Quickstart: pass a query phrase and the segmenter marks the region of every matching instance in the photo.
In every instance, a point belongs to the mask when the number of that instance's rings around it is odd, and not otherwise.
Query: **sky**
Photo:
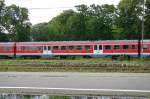
[[[14,4],[21,7],[25,7],[29,9],[29,18],[31,22],[33,25],[39,23],[44,22],[48,22],[54,17],[55,17],[61,13],[65,10],[70,9],[74,9],[75,4],[76,5],[85,4],[87,5],[96,4],[102,5],[100,4],[112,4],[116,5],[118,4],[120,0],[5,0],[6,5],[8,5],[8,6],[12,4]]]

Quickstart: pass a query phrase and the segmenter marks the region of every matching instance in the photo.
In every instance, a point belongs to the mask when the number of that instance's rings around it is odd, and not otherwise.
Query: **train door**
[[[94,54],[102,54],[103,52],[103,50],[102,45],[94,45]]]
[[[52,54],[51,47],[52,46],[43,46],[43,53],[44,55],[48,55]]]

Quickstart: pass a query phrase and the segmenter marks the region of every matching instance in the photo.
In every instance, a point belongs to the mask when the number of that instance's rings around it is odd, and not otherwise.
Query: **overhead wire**
[[[58,9],[68,9],[69,8],[70,9],[75,7],[58,7],[52,8],[46,7],[48,8],[27,8],[30,10],[45,10]]]

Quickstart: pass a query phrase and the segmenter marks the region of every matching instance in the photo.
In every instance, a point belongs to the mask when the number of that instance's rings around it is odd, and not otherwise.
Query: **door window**
[[[94,50],[97,50],[97,45],[94,45]]]
[[[102,45],[99,45],[99,50],[102,50]]]

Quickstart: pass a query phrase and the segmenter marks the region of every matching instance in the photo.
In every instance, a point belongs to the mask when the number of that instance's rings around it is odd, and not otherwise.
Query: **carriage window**
[[[42,50],[42,46],[38,46],[37,48],[38,50]]]
[[[77,46],[76,49],[78,50],[82,50],[82,46]]]
[[[114,45],[114,49],[120,49],[120,45]]]
[[[25,50],[39,50],[39,47],[37,46],[26,46]]]
[[[27,48],[25,46],[21,46],[21,50],[25,50]]]
[[[3,47],[3,49],[7,51],[11,50],[11,47],[7,46]]]
[[[111,49],[111,45],[105,45],[105,49]]]
[[[143,47],[143,49],[148,49],[148,45],[144,44]]]
[[[128,49],[130,47],[127,45],[123,45],[123,49]]]
[[[97,50],[97,45],[94,45],[94,50]]]
[[[69,50],[73,50],[74,48],[74,46],[69,46],[69,48],[68,46]]]
[[[36,46],[31,47],[32,50],[37,50],[39,48]]]
[[[3,50],[3,47],[0,46],[0,50]]]
[[[90,49],[90,45],[85,45],[85,50],[89,50]]]
[[[48,47],[44,46],[44,50],[47,50],[47,48]]]
[[[53,46],[54,51],[55,50],[58,50],[59,47],[57,46]]]
[[[66,50],[66,46],[61,46],[61,50]]]
[[[48,46],[48,50],[51,50],[51,46]]]
[[[21,47],[19,46],[16,47],[17,50],[21,50]]]
[[[102,50],[102,45],[99,45],[99,50]]]
[[[132,45],[132,49],[136,49],[136,46],[134,45]]]

